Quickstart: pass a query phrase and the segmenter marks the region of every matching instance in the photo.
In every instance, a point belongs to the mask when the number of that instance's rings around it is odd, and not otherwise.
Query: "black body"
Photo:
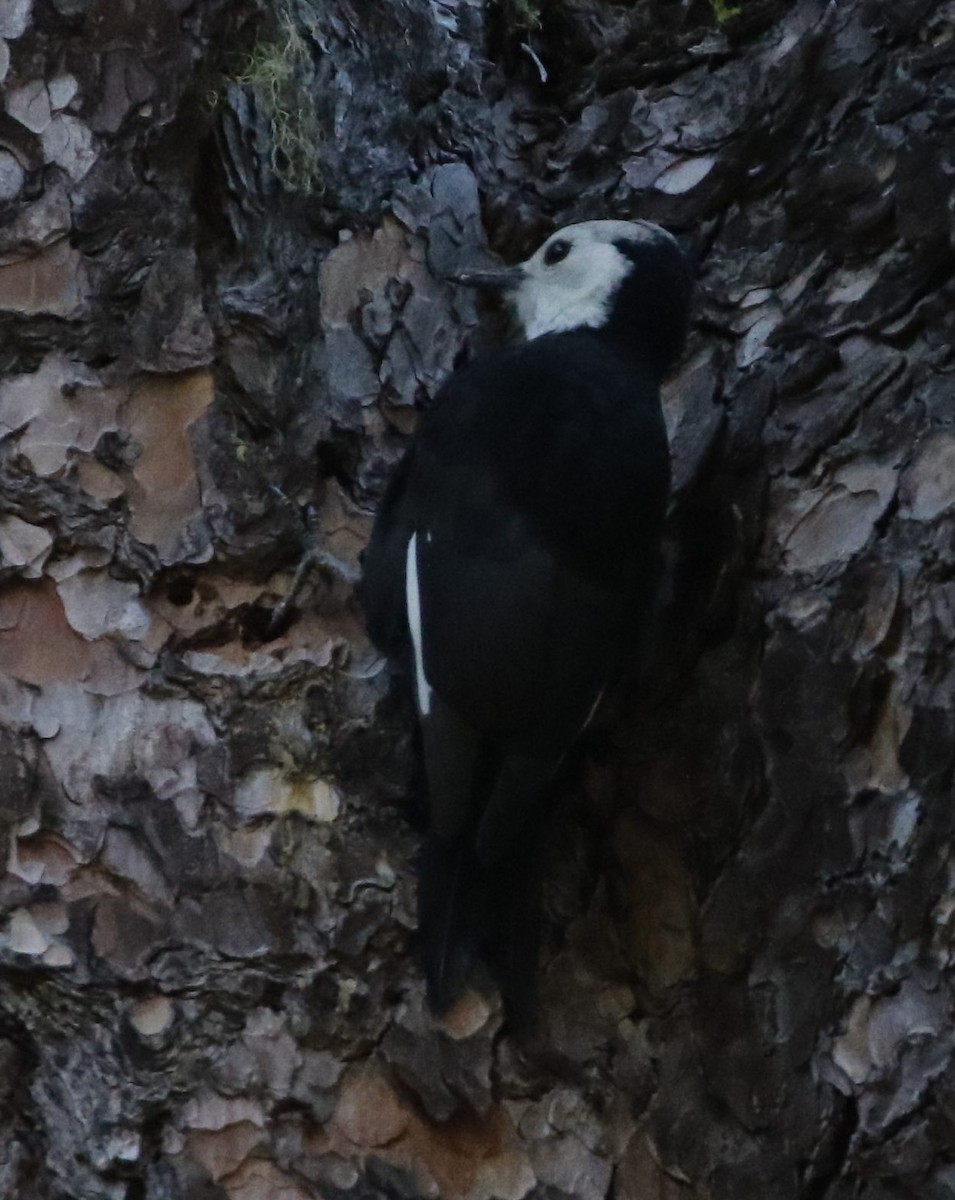
[[[390,481],[365,558],[361,597],[373,641],[415,676],[408,626],[405,571],[409,540],[416,532],[424,669],[430,688],[430,712],[421,719],[432,823],[419,870],[419,920],[430,1004],[440,1012],[451,1003],[478,962],[491,969],[513,1014],[527,1015],[531,1002],[538,944],[538,873],[547,794],[567,750],[589,720],[605,689],[630,663],[651,619],[669,482],[669,454],[659,398],[659,381],[684,341],[689,277],[675,244],[668,251],[672,286],[632,296],[626,280],[605,327],[548,334],[484,358],[453,374],[423,417],[413,443]],[[668,302],[674,311],[665,329],[658,324]]]

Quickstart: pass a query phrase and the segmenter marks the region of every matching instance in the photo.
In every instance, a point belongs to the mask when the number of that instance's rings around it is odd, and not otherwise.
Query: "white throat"
[[[548,333],[559,332],[581,327],[601,328],[608,319],[615,287],[608,291],[606,284],[602,284],[570,295],[545,291],[527,296],[522,288],[515,298],[515,309],[525,337],[529,340]],[[626,268],[622,268],[615,286],[626,276]]]
[[[632,268],[632,263],[611,244],[596,244],[587,247],[585,264],[575,270],[570,262],[563,270],[549,270],[532,259],[526,265],[526,276],[514,294],[513,303],[517,318],[527,339],[532,339],[548,333],[559,332],[581,327],[599,328],[607,322],[615,293]]]
[[[521,266],[522,280],[512,295],[513,307],[527,339],[581,327],[600,328],[608,322],[620,286],[630,274],[640,274],[639,256],[633,257],[632,248],[667,241],[677,246],[672,236],[660,227],[645,221],[596,220],[566,226],[555,233]]]

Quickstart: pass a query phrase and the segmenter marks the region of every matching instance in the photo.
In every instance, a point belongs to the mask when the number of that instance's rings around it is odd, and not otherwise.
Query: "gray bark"
[[[32,1200],[272,1200],[436,1196],[462,1200],[612,1196],[618,1200],[942,1200],[955,1192],[955,1087],[951,968],[955,447],[952,339],[955,5],[921,0],[778,3],[750,0],[722,27],[706,4],[433,0],[308,5],[0,0],[0,495],[0,829],[7,868],[0,885],[0,1195]],[[618,700],[569,781],[556,823],[537,1036],[512,1039],[493,1000],[472,995],[441,1028],[427,1014],[413,952],[413,859],[420,794],[409,721],[363,631],[345,568],[355,568],[387,470],[453,362],[501,331],[442,276],[487,248],[514,260],[560,223],[601,216],[646,217],[674,228],[699,255],[699,295],[691,345],[665,397],[676,468],[667,586],[650,670]]]

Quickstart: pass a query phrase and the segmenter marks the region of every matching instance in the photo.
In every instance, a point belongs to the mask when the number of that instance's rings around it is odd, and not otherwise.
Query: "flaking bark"
[[[7,863],[0,890],[0,1195],[26,1200],[613,1197],[617,1200],[942,1200],[955,1192],[955,1045],[951,991],[955,434],[952,203],[955,6],[920,0],[775,3],[750,0],[722,27],[707,4],[402,2],[288,5],[12,0],[0,6],[0,504],[0,830]],[[647,217],[678,231],[699,258],[699,297],[691,344],[666,396],[675,470],[668,579],[651,671],[622,697],[569,776],[553,854],[538,1036],[519,1043],[502,1031],[496,1007],[476,999],[443,1031],[427,1017],[413,950],[412,860],[421,800],[410,724],[363,632],[350,581],[387,473],[424,405],[457,360],[500,332],[444,274],[488,248],[515,260],[559,223],[602,216]],[[275,627],[273,617],[307,553],[322,561]],[[302,129],[318,170],[301,175]]]

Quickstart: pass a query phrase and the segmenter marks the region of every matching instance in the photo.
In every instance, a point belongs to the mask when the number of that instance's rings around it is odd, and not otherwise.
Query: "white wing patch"
[[[408,623],[413,645],[418,706],[421,716],[426,716],[430,713],[431,703],[431,688],[425,676],[423,654],[422,615],[419,584],[417,554],[417,531],[409,540],[406,553],[406,603]]]
[[[582,733],[589,725],[593,719],[604,695],[606,688],[602,687],[599,691],[582,726],[581,727],[579,733]]]

